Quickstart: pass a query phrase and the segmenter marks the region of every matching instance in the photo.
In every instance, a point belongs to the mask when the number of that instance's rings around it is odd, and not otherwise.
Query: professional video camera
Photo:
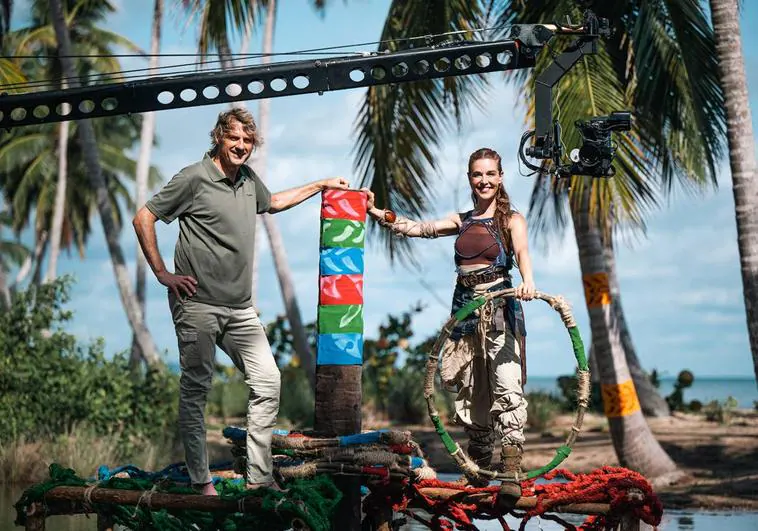
[[[616,150],[616,146],[611,137],[611,131],[629,131],[631,127],[631,112],[619,111],[606,116],[595,117],[585,121],[577,121],[576,126],[579,130],[583,140],[581,148],[574,149],[570,152],[569,159],[574,163],[570,165],[559,165],[558,172],[562,176],[583,175],[597,177],[611,177],[616,173],[612,165]]]
[[[599,36],[607,36],[611,33],[608,20],[596,17],[591,11],[586,10],[582,24],[578,26],[552,24],[554,31],[562,33],[582,32],[574,42],[562,53],[554,58],[553,63],[540,74],[536,81],[535,130],[524,132],[519,148],[519,158],[529,169],[539,173],[550,173],[559,177],[578,175],[597,177],[610,177],[616,174],[612,164],[616,151],[616,146],[611,137],[612,131],[629,131],[631,127],[631,113],[626,111],[616,111],[607,116],[594,117],[574,122],[582,137],[582,146],[569,152],[570,162],[563,160],[563,148],[560,123],[552,117],[552,89],[569,69],[583,56],[597,53],[597,41]],[[530,162],[526,157],[552,161],[552,165],[544,163],[539,165]],[[526,146],[528,139],[533,139],[532,145]]]

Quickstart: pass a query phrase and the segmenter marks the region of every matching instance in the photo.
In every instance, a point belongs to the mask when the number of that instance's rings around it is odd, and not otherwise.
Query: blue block
[[[320,275],[361,274],[364,272],[364,250],[361,248],[325,248],[320,250]]]
[[[340,333],[336,334],[319,334],[317,346],[317,365],[362,365],[363,361],[363,335],[356,333]]]

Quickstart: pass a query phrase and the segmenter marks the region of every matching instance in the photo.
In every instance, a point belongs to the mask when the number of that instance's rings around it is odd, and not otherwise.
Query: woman
[[[519,477],[527,403],[523,395],[525,343],[526,334],[521,306],[517,299],[509,299],[506,304],[498,307],[486,305],[457,325],[443,347],[441,376],[446,388],[458,387],[458,394],[455,403],[456,422],[463,425],[469,439],[468,454],[482,468],[490,468],[496,434],[502,439],[501,471]],[[516,291],[516,298],[530,301],[536,293],[528,247],[526,218],[511,209],[510,200],[504,186],[501,158],[493,149],[482,148],[469,155],[468,176],[474,207],[471,211],[428,222],[416,222],[396,217],[392,212],[375,208],[373,194],[369,194],[369,214],[397,234],[412,237],[456,236],[454,248],[457,277],[452,306],[451,315],[473,298],[484,293],[511,287],[510,269],[517,264],[522,280]]]

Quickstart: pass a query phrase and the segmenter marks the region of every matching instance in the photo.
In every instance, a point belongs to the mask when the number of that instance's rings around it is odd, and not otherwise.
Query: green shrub
[[[415,371],[406,370],[395,372],[389,380],[389,392],[387,401],[389,418],[394,422],[408,424],[420,424],[427,418],[427,410],[426,401],[423,394],[423,375]]]
[[[561,399],[549,393],[539,391],[527,393],[526,398],[528,403],[527,408],[527,426],[536,431],[541,433],[547,431],[555,417],[563,410],[563,403]]]
[[[281,385],[282,390],[280,402],[279,419],[289,421],[289,423],[298,428],[313,427],[315,404],[314,395],[305,371],[300,366],[289,365],[281,369],[282,376]]]
[[[562,396],[561,404],[564,411],[572,411],[576,409],[577,405],[577,389],[578,379],[576,375],[570,376],[559,376],[556,380]],[[591,382],[590,387],[590,400],[587,410],[591,412],[604,413],[600,383]]]
[[[730,395],[726,400],[722,401],[714,400],[705,405],[703,409],[707,420],[717,422],[721,424],[729,424],[738,405],[738,401]]]
[[[206,409],[206,414],[224,419],[232,417],[246,417],[247,413],[247,406],[249,398],[249,389],[244,381],[244,375],[234,366],[227,367],[223,366],[217,366],[217,376],[214,380],[213,386],[209,394]]]
[[[86,346],[79,345],[75,337],[62,331],[60,327],[71,319],[71,312],[64,310],[62,305],[67,302],[70,279],[66,278],[15,295],[11,308],[0,316],[0,443],[22,439],[29,441],[54,439],[58,435],[70,433],[83,422],[98,435],[119,433],[123,451],[140,446],[142,441],[163,435],[175,426],[177,413],[178,377],[164,368],[136,371],[130,371],[126,353],[115,354],[110,361],[105,358],[103,340],[98,340]]]

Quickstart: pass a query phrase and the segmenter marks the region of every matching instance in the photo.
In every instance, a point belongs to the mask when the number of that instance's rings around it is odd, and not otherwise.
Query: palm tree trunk
[[[33,263],[33,268],[31,274],[31,283],[36,286],[40,285],[42,279],[41,274],[43,261],[48,249],[49,241],[49,231],[42,231],[35,248]]]
[[[59,123],[58,154],[58,180],[57,180],[53,214],[51,225],[51,232],[50,251],[47,272],[44,281],[49,282],[55,280],[57,273],[57,261],[60,251],[60,247],[66,202],[67,186],[67,169],[69,136],[70,124],[67,120]],[[61,84],[61,89],[66,89],[66,84],[64,80]]]
[[[739,250],[748,332],[756,379],[758,383],[758,164],[756,160],[755,147],[739,23],[739,0],[710,0],[710,7],[720,71],[721,83],[725,97],[730,168],[732,176]]]
[[[7,273],[4,264],[0,263],[0,311],[4,311],[10,309],[11,305],[11,295],[10,290],[7,283]]]
[[[307,338],[295,292],[291,271],[288,264],[283,238],[273,217],[268,214],[262,214],[262,221],[268,237],[287,317],[293,337],[293,346],[308,377],[311,387],[315,391],[315,365],[313,357]],[[270,57],[266,55],[272,51],[276,6],[275,0],[268,0],[267,15],[264,33],[263,54],[262,63],[270,63]],[[259,105],[258,129],[265,140],[269,124],[269,99],[261,99]],[[265,172],[267,157],[267,145],[265,141],[257,150],[254,170],[261,180],[265,182]],[[232,68],[233,64],[228,48],[220,47],[219,54],[224,69]]]
[[[665,417],[671,414],[668,404],[653,385],[649,377],[642,368],[634,347],[621,302],[620,289],[617,273],[614,248],[612,238],[608,238],[603,250],[605,268],[607,272],[610,290],[612,310],[614,317],[618,323],[625,359],[630,371],[643,413],[648,416],[657,417]]]
[[[288,263],[283,239],[274,218],[269,214],[263,214],[262,219],[268,237],[286,312],[288,321],[293,335],[293,346],[300,359],[301,365],[306,372],[312,389],[315,389],[315,369],[313,357],[307,338],[295,292],[292,276]],[[263,53],[262,64],[270,63],[271,59],[268,54],[272,53],[276,8],[276,0],[269,0],[264,31]],[[260,99],[259,104],[259,125],[262,136],[265,137],[269,127],[270,107],[270,99]],[[266,142],[259,148],[255,166],[256,172],[261,179],[265,179],[268,147]]]
[[[143,119],[140,136],[140,149],[137,163],[135,181],[136,179],[135,204],[136,209],[141,208],[147,200],[148,186],[148,180],[155,127],[155,112],[143,113]],[[163,4],[163,0],[155,0],[152,26],[150,56],[148,64],[151,74],[156,71],[159,61]],[[146,261],[140,245],[137,245],[136,264],[136,292],[137,302],[143,315],[146,316]],[[133,369],[138,366],[143,358],[136,336],[133,336],[130,358],[130,365]]]
[[[90,120],[86,119],[79,122],[78,135],[91,183],[96,192],[96,201],[113,267],[120,296],[130,324],[146,361],[151,365],[157,366],[161,363],[155,344],[149,331],[146,326],[132,287],[120,242],[114,214],[109,199],[107,187],[101,170],[94,129]],[[50,0],[51,17],[59,46],[63,76],[69,79],[72,88],[77,88],[79,84],[71,57],[72,53],[68,29],[66,24],[61,0]]]
[[[615,316],[611,302],[611,294],[605,262],[601,234],[596,225],[590,221],[589,208],[590,186],[584,186],[578,211],[572,208],[572,213],[591,329],[593,350],[598,368],[605,413],[608,419],[614,447],[619,461],[622,465],[640,472],[656,482],[667,481],[679,476],[677,467],[654,437],[643,415],[624,353],[621,337],[621,328]]]

